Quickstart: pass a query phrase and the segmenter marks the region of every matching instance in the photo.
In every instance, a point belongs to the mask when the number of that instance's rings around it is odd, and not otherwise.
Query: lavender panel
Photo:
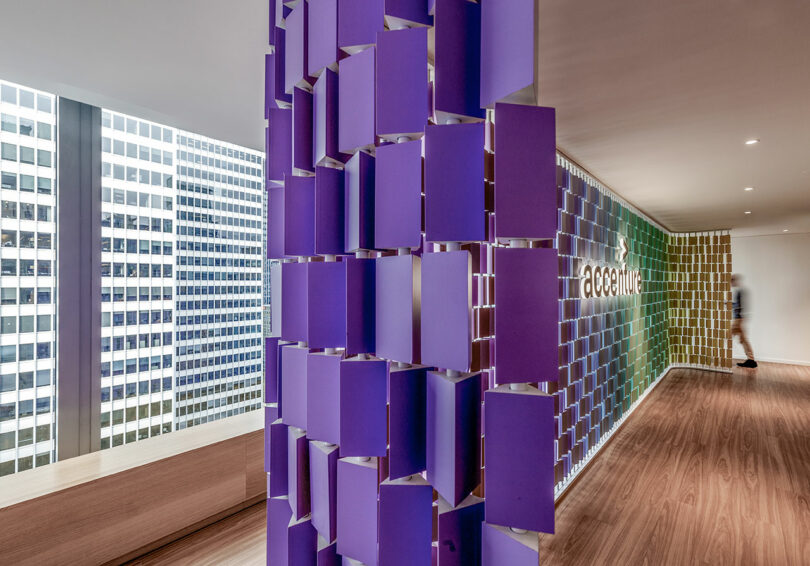
[[[480,452],[481,386],[480,374],[463,374],[458,377],[449,377],[443,373],[427,371],[426,463],[427,479],[441,496],[454,506],[459,504],[480,482],[481,456]]]
[[[415,28],[402,30],[384,32],[377,34],[376,83],[376,132],[378,136],[395,139],[400,135],[416,136],[422,133],[427,123],[428,115],[427,32],[427,28]]]
[[[486,522],[526,530],[553,533],[555,508],[554,495],[555,434],[554,419],[554,398],[531,387],[524,391],[511,391],[508,386],[500,386],[485,393],[486,417],[485,421],[486,459],[485,489],[486,495]]]
[[[285,72],[285,92],[292,93],[294,88],[310,84],[311,79],[307,72],[309,43],[308,38],[308,20],[309,2],[303,1],[297,4],[286,18]]]
[[[413,255],[400,255],[376,258],[376,298],[375,321],[376,353],[379,357],[409,363],[419,363],[419,320],[420,316],[419,287],[421,280],[420,274],[421,258]]]
[[[338,255],[344,253],[344,212],[345,208],[344,181],[344,174],[343,170],[326,167],[316,167],[315,176],[315,253],[321,255]]]
[[[422,170],[421,141],[417,141],[381,146],[376,151],[374,215],[375,234],[374,239],[375,247],[393,249],[404,247],[417,248],[421,245],[421,208]]]
[[[421,312],[421,350],[422,364],[459,371],[469,371],[471,360],[472,326],[472,270],[470,253],[465,250],[437,253],[427,253],[422,255],[421,288],[422,307]]]
[[[368,259],[346,258],[347,291],[346,330],[346,355],[350,356],[361,353],[372,353],[376,352],[375,329],[376,281],[376,259]]]
[[[338,13],[338,0],[309,0],[309,16],[308,27],[309,37],[307,71],[312,76],[320,75],[324,68],[336,64],[339,58],[339,51],[337,45]]]
[[[539,562],[539,541],[536,533],[530,532],[519,534],[503,527],[482,523],[482,533],[481,537],[482,551],[482,566],[501,566],[507,564],[511,566],[537,566]]]
[[[287,461],[287,426],[278,419],[267,428],[266,433],[270,440],[269,463],[269,468],[268,472],[270,472],[268,493],[268,497],[285,496],[288,494]]]
[[[285,257],[284,250],[285,243],[284,234],[284,187],[268,187],[267,191],[268,205],[268,211],[267,222],[268,230],[267,253],[268,259],[281,259]]]
[[[292,109],[272,108],[269,111],[268,126],[268,147],[266,169],[266,176],[268,180],[279,183],[283,182],[285,176],[291,175],[292,171]]]
[[[329,542],[320,535],[318,537],[318,550],[316,566],[340,566],[342,561],[340,557],[337,553],[337,547],[336,542]]]
[[[387,373],[385,361],[354,358],[341,361],[340,366],[340,457],[386,456],[387,411],[386,401],[387,395]]]
[[[342,262],[318,262],[309,264],[307,289],[308,295],[308,346],[312,348],[334,348],[345,347],[346,340],[345,331],[346,309],[346,264]]]
[[[364,152],[358,152],[346,163],[345,172],[345,189],[344,216],[345,226],[344,237],[345,253],[353,253],[360,250],[369,250],[375,248],[374,235],[374,221],[375,199],[374,181],[375,175],[375,158]]]
[[[497,104],[495,128],[495,209],[497,213],[495,228],[495,236],[500,239],[551,239],[556,236],[557,220],[555,110],[551,108],[505,104]]]
[[[343,164],[349,156],[338,151],[339,144],[338,128],[339,122],[339,74],[327,68],[317,80],[313,88],[313,157],[316,164],[321,165],[328,163],[335,164]]]
[[[316,560],[317,546],[317,534],[309,518],[299,518],[301,519],[291,521],[288,530],[289,566],[305,566],[314,565]]]
[[[484,193],[484,124],[456,124],[454,125],[428,126],[425,133],[425,218],[426,240],[430,242],[469,241],[486,241],[486,219]]]
[[[311,508],[309,484],[309,467],[308,442],[304,430],[294,427],[288,427],[288,445],[287,464],[288,486],[288,497],[294,520],[299,519],[310,513]]]
[[[337,480],[338,484],[337,499],[337,550],[339,554],[359,561],[368,566],[378,565],[377,554],[377,537],[378,525],[377,502],[377,480],[378,471],[376,458],[366,462],[359,462],[353,459],[339,459],[338,464]]]
[[[363,48],[375,44],[377,32],[382,32],[384,28],[384,0],[355,0],[349,1],[341,0],[338,5],[338,46],[346,52],[353,53]]]
[[[443,566],[481,566],[481,525],[484,519],[485,505],[483,499],[471,495],[455,508],[440,497],[438,501],[438,562]]]
[[[303,89],[296,87],[293,92],[293,152],[292,157],[294,170],[298,174],[314,173],[313,148],[313,94]]]
[[[267,560],[269,565],[284,564],[288,564],[288,527],[292,514],[288,501],[286,497],[274,497],[267,500]]]
[[[558,330],[559,322],[557,270],[558,266],[557,251],[551,248],[524,249],[520,248],[495,248],[495,302],[497,309],[495,320],[495,355],[496,379],[499,384],[550,381],[556,381],[558,377]]]
[[[389,480],[382,483],[379,488],[379,562],[387,566],[431,566],[432,522],[432,511],[433,489],[421,476],[415,476],[409,480]]]
[[[315,177],[284,176],[284,235],[285,254],[289,256],[310,256],[315,255],[314,245],[315,233]]]
[[[340,151],[352,153],[356,150],[375,146],[375,47],[370,47],[339,62],[340,80],[338,86],[338,138]]]
[[[428,13],[428,4],[427,0],[385,0],[384,13],[390,29],[394,29],[401,27],[405,24],[425,25],[429,26],[433,23],[433,19]]]
[[[283,339],[298,342],[304,342],[307,338],[307,267],[308,263],[283,263],[282,268],[282,326],[281,333]]]
[[[312,518],[312,524],[319,534],[328,541],[334,541],[337,533],[336,517],[337,511],[337,472],[338,450],[337,446],[312,441],[309,447],[310,469],[310,483]]]
[[[308,354],[307,367],[307,435],[310,439],[336,444],[340,443],[339,397],[340,391],[340,369],[341,355],[318,352]]]
[[[436,117],[439,124],[445,123],[448,118],[483,118],[485,114],[479,103],[480,97],[480,63],[481,5],[467,0],[437,0],[435,12],[434,83],[434,100]]]
[[[490,107],[496,102],[507,100],[511,101],[534,102],[533,84],[536,66],[535,59],[535,0],[503,0],[497,3],[491,2],[482,2],[481,31],[481,56],[480,107]],[[525,94],[527,90],[532,92]]]
[[[418,367],[398,368],[391,366],[389,370],[388,384],[389,400],[389,450],[388,455],[389,477],[395,479],[422,472],[426,469],[425,452],[426,424],[426,368]]]
[[[282,420],[285,424],[307,430],[306,418],[307,414],[307,360],[308,348],[296,346],[288,346],[281,350],[282,365],[281,378],[281,387],[283,402]]]
[[[285,84],[286,66],[286,32],[284,28],[276,26],[274,35],[275,37],[275,62],[274,97],[278,105],[289,106],[292,102],[292,94],[286,92]]]

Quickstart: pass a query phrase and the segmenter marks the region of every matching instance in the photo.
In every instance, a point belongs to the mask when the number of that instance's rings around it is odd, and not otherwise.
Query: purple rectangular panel
[[[442,498],[438,499],[438,561],[443,566],[481,566],[481,524],[484,518],[485,504],[483,499],[471,495],[455,508]]]
[[[269,338],[265,338],[265,358],[264,403],[277,403],[279,399],[278,396],[279,376],[278,344],[281,339],[274,337]]]
[[[374,222],[375,200],[374,182],[375,178],[375,158],[364,152],[358,152],[347,162],[345,168],[344,187],[345,191],[344,200],[344,244],[346,253],[353,253],[360,250],[369,250],[374,249]]]
[[[336,255],[343,254],[345,250],[344,241],[344,219],[345,205],[344,182],[344,170],[328,167],[315,167],[315,253],[319,255]]]
[[[439,124],[445,124],[448,118],[484,118],[485,112],[480,106],[480,52],[481,4],[462,0],[436,0],[434,31],[435,35],[434,60],[434,100],[436,117]]]
[[[463,374],[458,377],[449,377],[443,373],[427,371],[426,461],[427,479],[442,497],[455,507],[480,484],[481,460],[481,429],[480,424],[481,412],[481,374]]]
[[[376,132],[378,136],[393,140],[402,135],[409,136],[417,136],[424,132],[428,117],[427,31],[427,27],[415,28],[377,33],[376,80]]]
[[[309,467],[308,442],[304,430],[294,427],[287,427],[288,437],[287,470],[288,480],[288,499],[295,519],[299,519],[310,513]]]
[[[427,126],[425,134],[425,217],[426,239],[430,242],[458,242],[486,240],[486,222],[484,180],[484,125],[479,123]]]
[[[272,423],[279,418],[278,406],[275,404],[264,407],[264,428],[265,432],[264,437],[264,471],[269,474],[271,470],[272,463],[271,462],[272,451],[271,447],[272,443],[272,436],[270,433]]]
[[[301,88],[295,87],[293,94],[293,127],[292,131],[293,141],[292,166],[296,174],[314,173],[313,148],[313,94]]]
[[[338,447],[321,442],[311,441],[309,448],[311,506],[312,512],[312,523],[318,533],[328,541],[334,541],[337,533],[336,516],[337,508],[336,504]]]
[[[376,33],[384,30],[384,0],[340,0],[338,4],[338,46],[348,53],[354,53],[363,48],[373,44],[376,40]]]
[[[421,358],[424,365],[464,372],[469,371],[471,362],[472,324],[472,281],[471,258],[469,252],[464,250],[436,253],[426,253],[422,255],[421,285]]]
[[[275,34],[274,29],[276,21],[277,0],[268,0],[269,9],[268,28],[268,45],[273,47],[274,43]]]
[[[275,65],[275,54],[265,54],[265,90],[264,115],[265,119],[269,119],[269,110],[272,108],[278,108],[278,105],[274,97]]]
[[[407,480],[387,480],[379,485],[379,562],[387,566],[431,566],[432,522],[432,511],[433,489],[421,476],[415,476]]]
[[[266,430],[266,435],[270,438],[269,468],[268,472],[270,472],[268,497],[273,497],[287,495],[288,491],[287,466],[287,429],[289,428],[278,419],[269,426]]]
[[[482,566],[500,566],[508,564],[510,566],[537,566],[539,562],[539,539],[535,532],[515,533],[508,528],[482,523],[481,546]]]
[[[308,294],[308,337],[307,341],[310,348],[338,348],[345,347],[346,339],[345,332],[346,310],[346,264],[342,262],[316,262],[309,265],[307,290]]]
[[[385,456],[387,441],[387,363],[383,360],[353,358],[340,361],[340,392],[338,400],[340,407],[340,457],[350,457]]]
[[[554,422],[554,397],[543,393],[532,387],[522,391],[510,391],[508,384],[486,391],[485,396],[486,417],[485,422],[486,458],[485,491],[486,495],[486,522],[494,524],[539,532],[554,533],[555,502],[554,497],[554,467],[555,463],[554,442],[556,436]]]
[[[313,91],[313,157],[316,164],[321,165],[329,163],[336,165],[344,163],[350,156],[339,152],[339,140],[338,131],[339,113],[338,109],[339,99],[338,95],[339,75],[330,69],[326,69],[314,84]]]
[[[288,530],[288,540],[289,566],[309,566],[316,563],[317,545],[317,533],[313,527],[310,518],[307,517],[296,520],[291,520]]]
[[[426,367],[414,367],[398,368],[391,366],[389,370],[388,383],[389,407],[389,450],[388,455],[389,477],[395,479],[423,472],[426,467],[425,459],[426,411]]]
[[[497,104],[495,108],[496,121],[495,127],[495,209],[497,213],[495,225],[495,236],[499,239],[550,239],[556,237],[557,223],[556,145],[555,128],[555,112],[553,108],[507,104]]]
[[[267,254],[268,259],[281,259],[285,257],[284,250],[284,187],[267,186],[268,206],[267,225],[268,229]]]
[[[289,346],[281,349],[281,389],[283,402],[282,420],[285,424],[307,430],[307,403],[306,399],[307,393],[307,362],[308,348],[296,346]]]
[[[267,562],[270,565],[283,564],[288,564],[288,527],[292,514],[287,497],[273,497],[267,500]]]
[[[285,255],[292,256],[314,256],[315,220],[315,177],[284,176],[284,233]]]
[[[321,74],[324,68],[332,66],[336,70],[336,64],[339,58],[339,51],[337,45],[338,21],[338,0],[309,0],[309,16],[308,27],[309,37],[307,70],[310,75],[317,76]]]
[[[421,209],[422,171],[421,140],[379,146],[376,153],[375,176],[374,218],[375,232],[374,242],[377,249],[418,248],[421,243]]]
[[[301,0],[292,10],[286,19],[285,71],[285,92],[292,93],[294,88],[309,85],[311,79],[307,73],[309,40],[308,35],[308,20],[309,2]]]
[[[292,109],[272,108],[269,111],[268,126],[268,144],[266,176],[268,180],[279,183],[283,182],[284,176],[292,174]]]
[[[421,281],[420,271],[421,259],[413,255],[399,255],[376,258],[376,305],[375,314],[376,352],[377,356],[391,360],[410,363],[419,363],[419,345],[420,293],[419,288]]]
[[[550,248],[495,248],[495,302],[496,306],[495,327],[495,354],[496,380],[499,384],[512,383],[532,383],[544,381],[556,381],[558,377],[558,338],[559,316],[558,301],[557,250]]]
[[[318,539],[318,545],[316,566],[341,566],[342,561],[340,557],[337,553],[337,546],[336,542],[331,542],[331,543],[321,536],[319,534]]]
[[[340,363],[342,358],[341,354],[328,354],[321,352],[308,354],[307,377],[307,433],[308,438],[335,444],[340,444],[339,396],[340,392]]]
[[[285,347],[298,345],[292,342],[287,341],[279,342],[278,347],[277,357],[279,370],[278,385],[278,399],[277,403],[279,411],[279,418],[281,418],[283,414],[283,401],[282,380],[281,376],[282,368],[281,360],[282,362],[282,351]]]
[[[377,541],[378,521],[377,497],[378,475],[377,460],[373,457],[370,461],[362,462],[355,459],[339,459],[338,464],[337,480],[338,484],[337,499],[337,550],[339,554],[359,561],[368,566],[378,565]]]
[[[525,102],[530,103],[534,102],[534,80],[536,68],[535,53],[536,0],[503,0],[499,2],[483,2],[481,20],[481,48],[480,107],[491,107],[494,103],[502,101]]]
[[[297,342],[305,342],[307,338],[307,304],[308,300],[307,293],[307,263],[282,263],[282,326],[281,331],[282,339]]]
[[[428,4],[427,0],[385,0],[384,10],[386,22],[389,24],[389,29],[395,29],[403,27],[412,27],[412,25],[424,25],[428,26],[433,23],[433,19],[428,13]]]
[[[346,284],[347,294],[346,321],[346,355],[350,356],[362,353],[374,353],[376,349],[375,336],[376,280],[376,260],[371,258],[364,259],[352,258],[345,258],[347,280]]]
[[[285,78],[286,70],[286,29],[277,26],[275,29],[275,61],[274,98],[278,104],[289,106],[292,102],[292,97],[291,93],[286,92]]]
[[[375,47],[370,47],[339,62],[340,79],[338,86],[338,143],[340,151],[352,153],[359,149],[372,148],[375,142]],[[341,2],[342,6],[348,2]],[[357,4],[363,3],[356,0]]]

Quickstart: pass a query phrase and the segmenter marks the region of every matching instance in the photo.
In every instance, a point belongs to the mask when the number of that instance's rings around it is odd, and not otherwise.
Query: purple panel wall
[[[284,236],[285,256],[309,256],[314,255],[315,221],[315,177],[284,176]]]
[[[292,174],[292,109],[272,108],[269,111],[268,126],[268,158],[266,164],[266,178],[277,183],[283,182],[284,176]]]
[[[340,151],[352,153],[359,149],[368,149],[375,145],[375,47],[370,47],[339,62],[340,80],[338,86],[338,143]]]
[[[376,354],[380,357],[405,363],[419,363],[419,319],[420,315],[419,304],[415,299],[419,294],[421,259],[416,255],[398,255],[378,258],[376,262],[376,301],[375,316]]]
[[[308,336],[307,341],[310,348],[343,348],[346,344],[345,326],[346,314],[346,262],[316,262],[308,265],[308,281],[307,285],[308,301]]]
[[[355,458],[345,458],[338,461],[337,480],[337,552],[343,556],[374,566],[378,565],[377,540],[378,517],[377,502],[378,478],[377,460],[361,461]]]
[[[374,243],[378,249],[417,248],[421,245],[422,203],[422,172],[421,141],[417,140],[398,144],[391,144],[379,147],[376,154],[375,179],[374,218],[375,234]]]
[[[431,566],[432,520],[433,487],[418,475],[408,479],[388,480],[382,483],[379,488],[379,563],[390,566]]]
[[[428,76],[426,72],[428,52],[427,28],[414,28],[404,30],[383,32],[377,35],[376,79],[376,135],[389,139],[396,140],[398,136],[418,136],[424,131],[428,116]]]
[[[286,18],[285,61],[285,92],[292,93],[295,87],[309,86],[311,79],[307,72],[309,43],[308,39],[309,1],[302,1],[297,4]]]
[[[386,405],[387,373],[385,361],[359,358],[350,358],[340,362],[339,418],[340,424],[340,457],[354,456],[359,457],[386,456],[386,428],[387,409]]]
[[[327,66],[336,70],[336,64],[339,58],[339,52],[337,44],[338,22],[338,0],[309,0],[309,12],[308,31],[310,39],[308,47],[308,56],[307,69],[309,74],[313,76],[319,76]]]
[[[344,212],[345,208],[344,179],[344,171],[329,167],[316,167],[315,178],[315,225],[314,240],[315,253],[319,255],[338,255],[344,253]]]

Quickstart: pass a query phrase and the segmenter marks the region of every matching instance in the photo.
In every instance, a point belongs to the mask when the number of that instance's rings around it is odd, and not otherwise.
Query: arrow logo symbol
[[[625,238],[619,238],[619,262],[624,263],[629,251]]]

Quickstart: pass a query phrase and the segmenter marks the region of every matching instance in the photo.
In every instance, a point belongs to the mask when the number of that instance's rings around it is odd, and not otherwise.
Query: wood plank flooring
[[[695,370],[675,370],[666,376],[583,474],[557,507],[557,534],[540,536],[541,564],[546,565],[810,565],[810,367],[762,363],[756,371],[735,368],[733,375]],[[174,564],[265,564],[264,504],[251,508],[138,559],[132,564],[151,565]]]

